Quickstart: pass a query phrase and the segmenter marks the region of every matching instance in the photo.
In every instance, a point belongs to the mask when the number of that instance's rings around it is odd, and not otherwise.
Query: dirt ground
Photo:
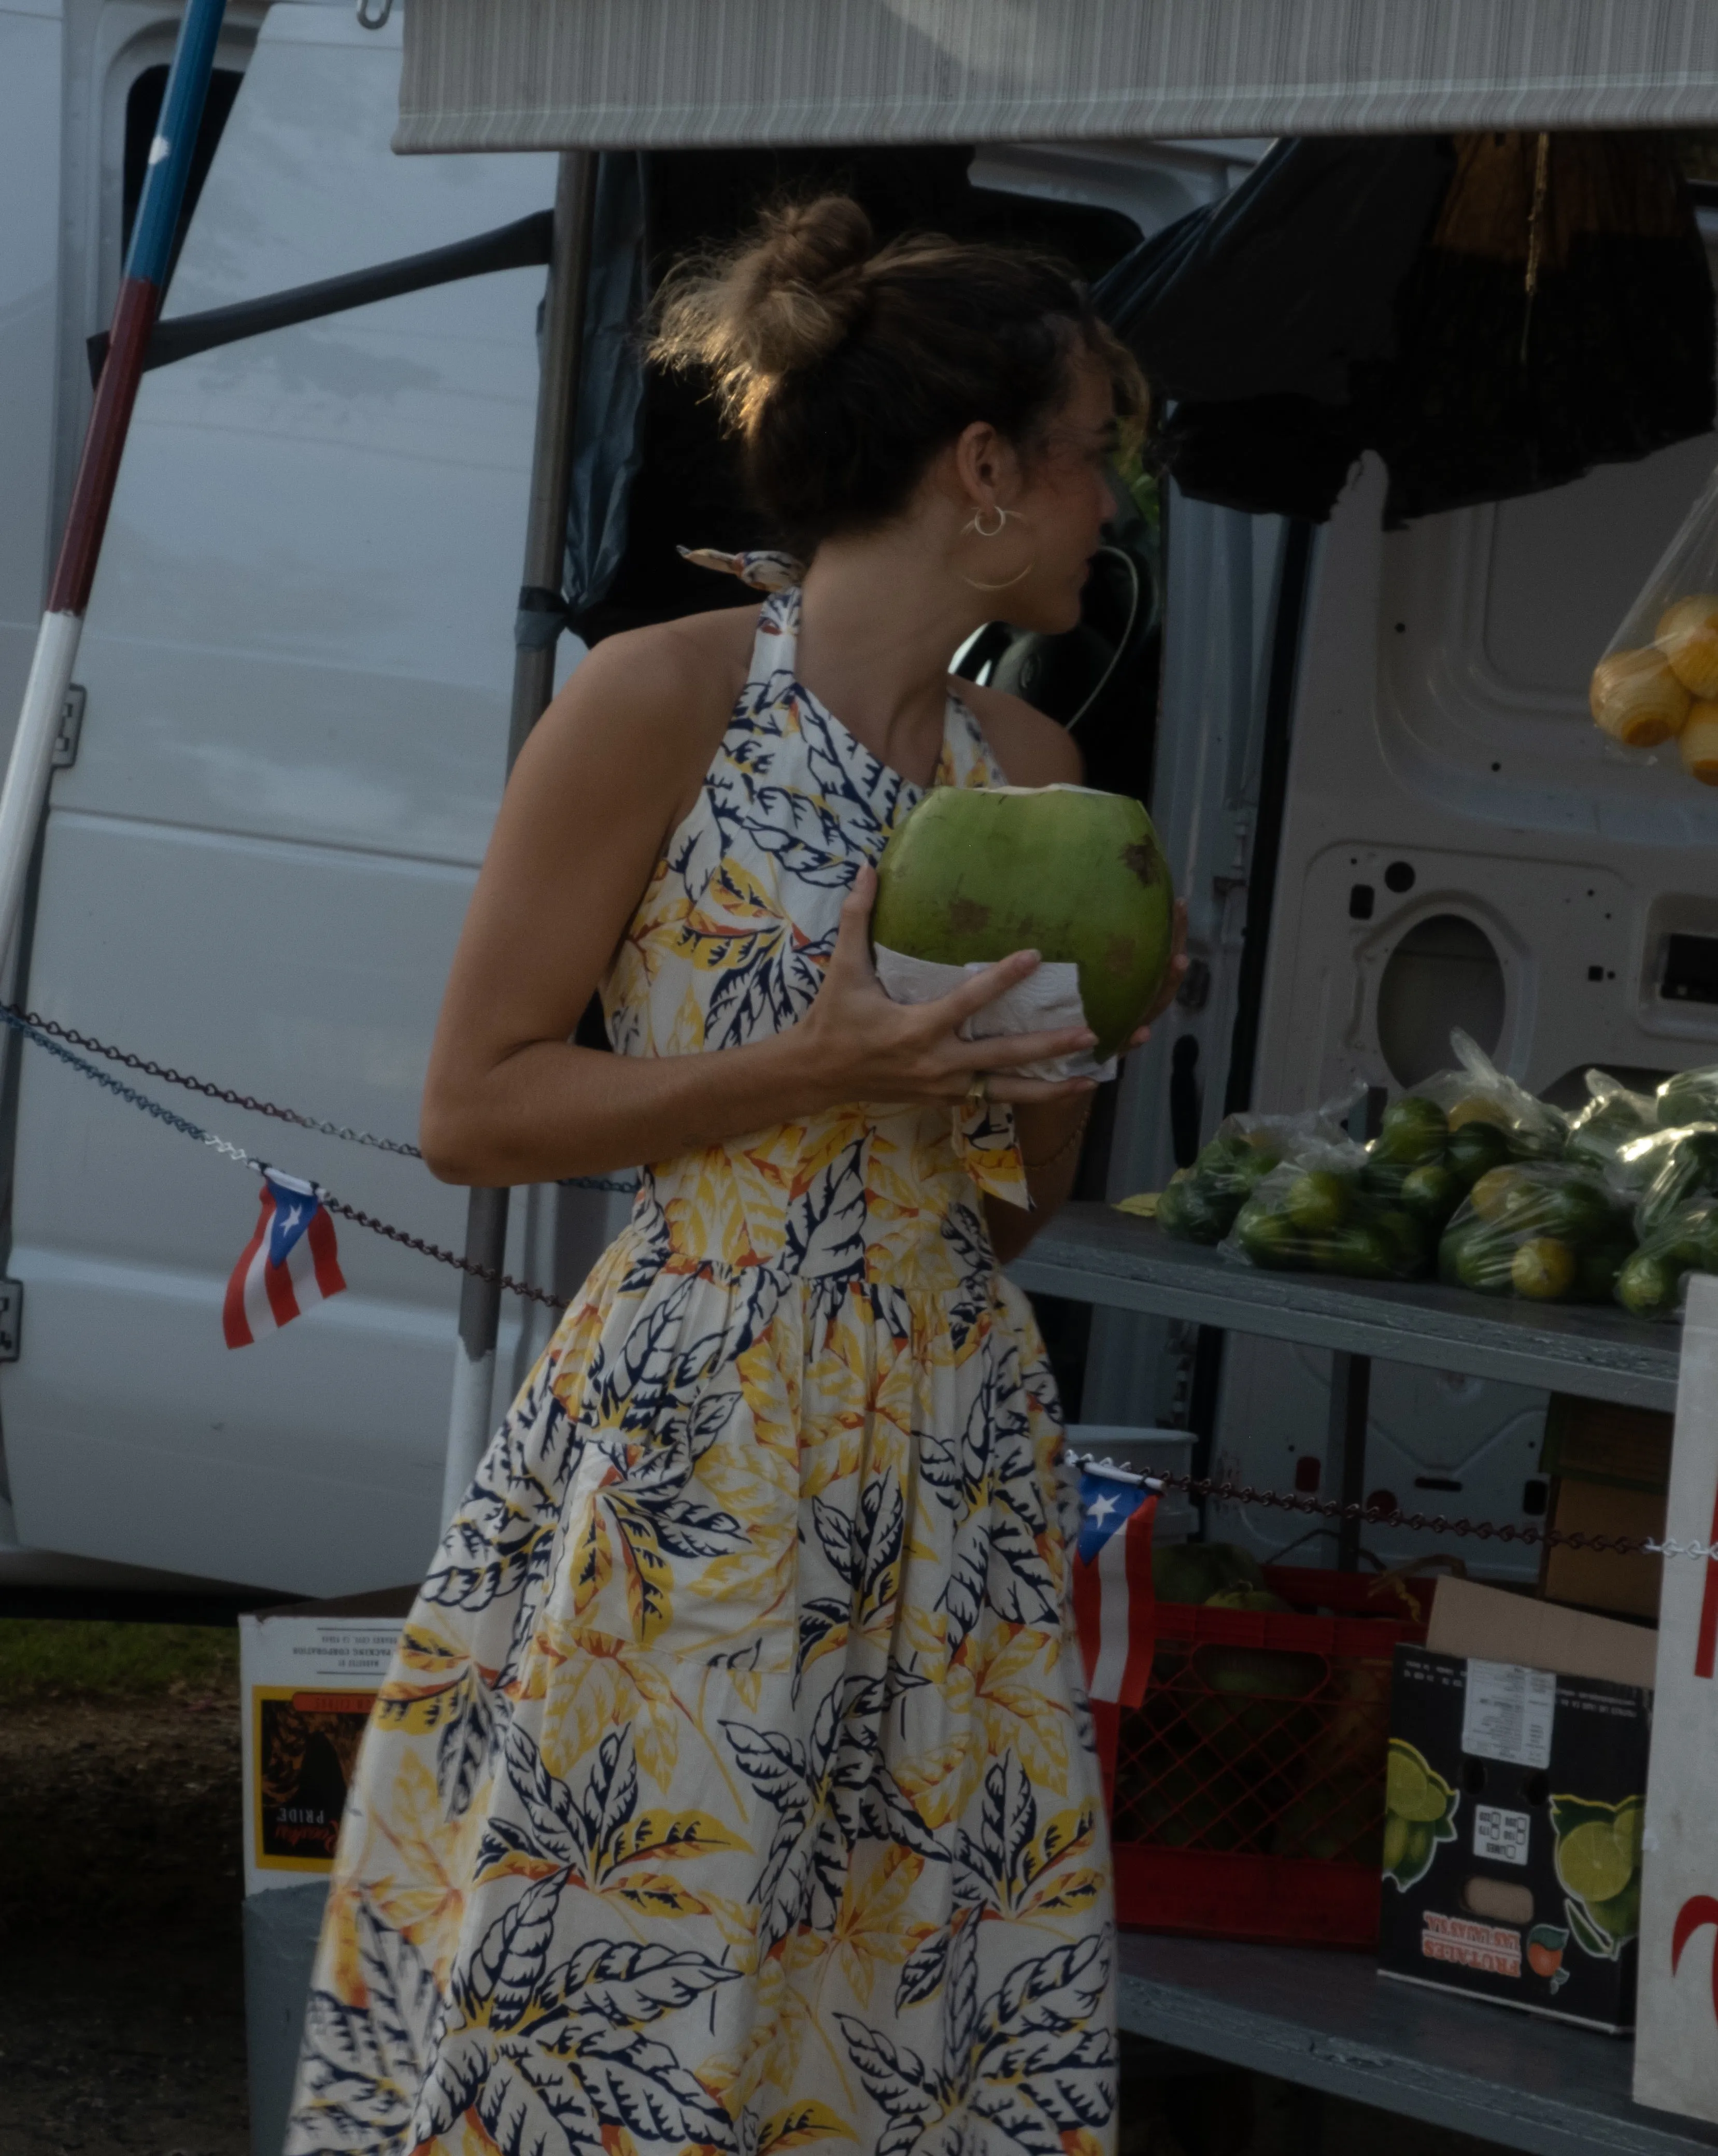
[[[134,1699],[47,1697],[0,1700],[0,2156],[249,2156],[241,1944],[239,1744],[236,1684]]]
[[[0,2156],[249,2156],[243,1994],[238,1691],[230,1640],[173,1628],[0,1625]],[[1229,2069],[1214,2069],[1129,2040],[1125,2044],[1119,2156],[1480,2156],[1482,2144]]]

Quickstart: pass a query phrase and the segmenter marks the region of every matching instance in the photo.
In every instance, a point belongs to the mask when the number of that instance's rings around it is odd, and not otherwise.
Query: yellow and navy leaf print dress
[[[1065,1609],[1070,1535],[1054,1392],[1028,1306],[993,1266],[980,1191],[1024,1195],[1008,1112],[868,1107],[826,1113],[649,1166],[628,1227],[595,1267],[493,1443],[407,1623],[355,1773],[310,1999],[288,2156],[559,2156],[753,2155],[821,2143],[887,2156],[1105,2156],[1115,2139],[1109,1871],[1097,1772]],[[673,837],[603,986],[612,1041],[622,1055],[684,1054],[746,1042],[794,1023],[816,995],[850,880],[917,797],[795,681],[796,588],[762,607],[751,673],[695,809]],[[951,700],[940,782],[1001,783],[974,718]]]

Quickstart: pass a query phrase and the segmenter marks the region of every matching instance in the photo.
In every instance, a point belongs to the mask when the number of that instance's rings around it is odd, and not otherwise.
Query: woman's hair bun
[[[707,368],[714,376],[731,419],[748,433],[771,389],[783,376],[814,364],[835,351],[864,313],[869,300],[864,270],[876,250],[872,225],[864,209],[849,197],[832,194],[767,212],[744,244],[721,257],[685,264],[668,280],[659,300],[651,357],[673,368]]]

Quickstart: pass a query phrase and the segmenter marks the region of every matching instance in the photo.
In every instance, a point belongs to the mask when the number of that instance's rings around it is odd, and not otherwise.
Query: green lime
[[[1618,1274],[1615,1291],[1616,1300],[1631,1314],[1645,1318],[1661,1318],[1673,1315],[1678,1306],[1684,1269],[1672,1257],[1636,1251],[1624,1263]]]
[[[1608,1303],[1613,1300],[1619,1273],[1632,1255],[1632,1246],[1625,1242],[1605,1242],[1589,1247],[1578,1254],[1575,1294],[1584,1301]]]
[[[1223,1588],[1207,1597],[1203,1607],[1259,1613],[1288,1613],[1291,1605],[1266,1589],[1238,1584]]]
[[[1444,1818],[1450,1793],[1448,1784],[1431,1769],[1416,1748],[1400,1739],[1391,1739],[1388,1748],[1386,1787],[1386,1811],[1411,1822],[1436,1823]]]
[[[1309,1255],[1314,1269],[1349,1277],[1368,1279],[1393,1278],[1396,1270],[1391,1248],[1384,1235],[1373,1224],[1351,1222],[1313,1240]]]
[[[1589,1820],[1556,1841],[1555,1862],[1557,1875],[1566,1889],[1597,1912],[1596,1905],[1612,1901],[1624,1892],[1635,1870],[1633,1849],[1618,1838],[1613,1825],[1601,1820]]]
[[[1214,1199],[1187,1170],[1177,1171],[1159,1198],[1156,1217],[1160,1229],[1172,1238],[1210,1246],[1221,1240],[1232,1224],[1238,1207],[1234,1200],[1225,1204]]]
[[[1533,1183],[1520,1166],[1506,1165],[1489,1169],[1473,1183],[1469,1199],[1480,1219],[1493,1223],[1530,1203],[1533,1194]]]
[[[1453,1132],[1446,1150],[1446,1163],[1464,1187],[1471,1186],[1484,1173],[1508,1161],[1512,1154],[1505,1133],[1490,1124],[1472,1122]]]
[[[1445,1285],[1454,1286],[1461,1285],[1459,1267],[1462,1254],[1479,1224],[1469,1219],[1446,1229],[1439,1244],[1437,1265],[1439,1280]]]
[[[1289,1184],[1283,1199],[1284,1211],[1296,1228],[1309,1235],[1326,1235],[1346,1219],[1352,1200],[1352,1186],[1348,1178],[1332,1171],[1315,1169],[1304,1172]]]
[[[1271,1210],[1254,1199],[1244,1206],[1235,1223],[1235,1231],[1244,1254],[1254,1265],[1264,1269],[1291,1269],[1299,1263],[1299,1235],[1285,1214]]]
[[[1433,1101],[1410,1095],[1391,1103],[1384,1111],[1374,1149],[1384,1159],[1409,1165],[1440,1156],[1449,1136],[1449,1124],[1443,1111]]]
[[[1603,1239],[1614,1227],[1613,1209],[1603,1191],[1591,1183],[1575,1180],[1541,1189],[1535,1212],[1535,1224],[1548,1234],[1572,1245],[1592,1244]]]
[[[1510,1265],[1510,1281],[1516,1295],[1528,1299],[1549,1301],[1562,1299],[1575,1285],[1577,1269],[1575,1253],[1568,1244],[1549,1236],[1538,1236],[1523,1242],[1515,1250]]]
[[[1402,1181],[1399,1200],[1405,1209],[1439,1229],[1453,1214],[1462,1196],[1462,1185],[1452,1170],[1443,1163],[1429,1163],[1413,1168]]]
[[[1454,1264],[1459,1284],[1474,1292],[1503,1295],[1510,1292],[1514,1252],[1509,1238],[1480,1225],[1462,1240]]]
[[[1435,1227],[1420,1216],[1402,1207],[1386,1209],[1379,1214],[1373,1226],[1387,1254],[1391,1277],[1418,1278],[1425,1276],[1431,1270],[1434,1254]]]
[[[1623,1800],[1618,1807],[1613,1831],[1619,1843],[1629,1855],[1631,1870],[1638,1870],[1641,1862],[1645,1822],[1645,1805],[1644,1798],[1634,1797]]]

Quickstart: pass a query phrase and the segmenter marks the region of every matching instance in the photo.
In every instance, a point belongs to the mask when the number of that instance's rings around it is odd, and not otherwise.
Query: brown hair
[[[879,526],[902,511],[932,459],[974,421],[985,420],[1028,455],[1044,424],[1068,398],[1075,355],[1087,352],[1108,369],[1120,417],[1143,426],[1149,395],[1135,359],[1098,316],[1069,270],[1042,256],[931,234],[910,235],[878,249],[865,211],[848,196],[829,195],[766,213],[757,232],[721,256],[681,264],[668,277],[658,301],[650,358],[674,370],[704,369],[712,376],[727,425],[739,439],[749,490],[785,540],[808,556],[824,537]]]

